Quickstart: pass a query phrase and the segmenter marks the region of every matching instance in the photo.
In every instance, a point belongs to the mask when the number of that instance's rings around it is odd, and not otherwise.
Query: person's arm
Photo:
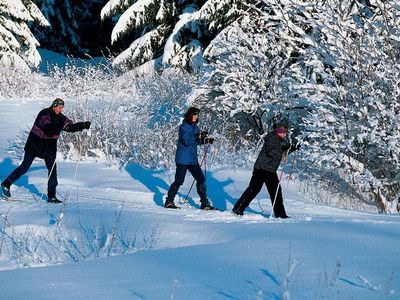
[[[289,154],[300,149],[301,146],[299,142],[295,144],[287,144],[282,146],[282,151],[284,152],[288,152]]]
[[[196,135],[196,140],[198,145],[208,144],[212,144],[215,140],[213,137],[209,136],[207,131],[201,131],[200,133]]]
[[[91,124],[91,123],[87,121],[85,122],[80,122],[74,123],[66,117],[65,118],[64,123],[63,130],[69,132],[76,132],[81,131],[85,129],[89,129]]]

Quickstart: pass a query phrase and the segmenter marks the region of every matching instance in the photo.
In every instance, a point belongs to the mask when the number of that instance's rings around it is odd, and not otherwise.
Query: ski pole
[[[287,183],[287,188],[289,184],[289,183],[292,179],[293,172],[294,166],[296,159],[296,151],[293,156],[293,158],[291,162],[290,170],[289,171],[289,175]]]
[[[47,178],[47,183],[48,185],[48,181],[50,178],[54,169],[56,162],[57,153],[56,156],[54,160],[53,164]],[[40,201],[42,201],[44,193],[44,192],[43,190],[40,198]]]
[[[211,144],[207,144],[204,151],[204,154],[201,161],[200,166],[200,168],[203,164],[203,163],[206,159],[207,152],[210,145]],[[192,189],[195,181],[195,179],[193,179],[192,183],[188,192],[186,195],[184,200],[183,201],[184,203],[188,203],[188,200],[187,200]]]
[[[207,180],[207,152],[205,148],[204,153],[204,171],[205,175],[204,173],[205,179],[205,186],[207,186],[206,182]]]
[[[289,148],[286,152],[284,161],[281,172],[280,177],[278,179],[278,184],[276,190],[276,191],[272,205],[272,209],[271,214],[270,216],[272,217],[276,216],[274,214],[274,209],[278,192],[280,187],[280,185],[283,175],[285,166],[286,166],[288,154],[289,152]]]
[[[54,169],[56,162],[57,154],[56,152],[56,156],[55,158],[52,166],[47,178],[47,183],[48,185],[48,181],[50,178]],[[40,201],[42,201],[44,193],[44,191],[43,191],[40,198]],[[64,125],[62,130],[66,129],[64,128],[69,124],[66,124]]]
[[[56,152],[56,156],[55,158],[52,166],[47,178],[47,182],[49,180],[53,172],[54,168],[56,164],[57,153]],[[74,181],[75,181],[77,173],[79,161],[77,161],[76,168],[75,167],[74,179],[73,177]],[[43,199],[44,191],[43,191],[41,195],[40,200],[42,200]],[[65,124],[63,128],[64,131],[65,127],[69,124]]]
[[[292,179],[293,172],[295,164],[295,163],[297,156],[297,151],[295,151],[300,149],[300,140],[296,142],[295,149],[291,163],[287,185],[288,188],[289,183]]]

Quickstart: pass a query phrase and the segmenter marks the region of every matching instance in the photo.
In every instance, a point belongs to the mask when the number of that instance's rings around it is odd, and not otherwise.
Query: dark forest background
[[[102,21],[100,15],[101,10],[108,1],[106,0],[55,0],[53,5],[47,7],[47,1],[41,0],[32,0],[40,8],[44,15],[51,25],[51,27],[45,27],[33,24],[31,30],[40,43],[40,47],[65,55],[82,58],[88,58],[88,56],[107,56],[113,53],[119,53],[129,45],[129,42],[121,41],[111,45],[111,33],[117,19],[108,18]]]

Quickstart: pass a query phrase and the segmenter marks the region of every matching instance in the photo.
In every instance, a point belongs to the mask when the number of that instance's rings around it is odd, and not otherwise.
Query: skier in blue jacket
[[[197,183],[197,192],[200,197],[201,209],[208,210],[214,210],[215,208],[211,206],[207,198],[205,182],[205,177],[198,162],[197,151],[197,146],[203,144],[209,144],[213,143],[214,139],[207,136],[207,132],[201,132],[197,124],[199,119],[199,109],[191,106],[186,113],[183,121],[179,129],[179,135],[175,159],[176,165],[176,170],[175,179],[169,188],[164,207],[175,209],[179,208],[174,204],[174,198],[184,181],[187,170],[191,173]]]

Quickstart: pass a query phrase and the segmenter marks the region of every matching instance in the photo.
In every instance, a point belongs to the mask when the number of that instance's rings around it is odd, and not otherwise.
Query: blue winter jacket
[[[177,149],[175,159],[175,163],[180,164],[191,165],[198,164],[197,151],[197,145],[202,144],[198,137],[200,130],[197,124],[190,124],[184,120],[181,125],[179,129],[179,137],[177,145]]]

